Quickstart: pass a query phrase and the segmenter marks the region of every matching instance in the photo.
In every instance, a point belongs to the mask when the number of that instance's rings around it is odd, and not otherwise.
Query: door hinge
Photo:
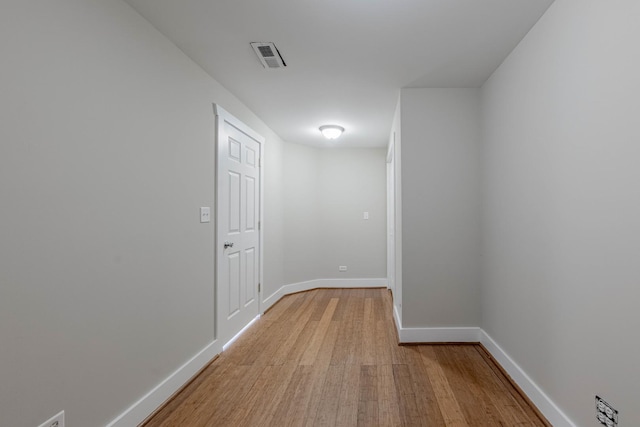
[[[258,158],[258,167],[261,167],[262,165],[262,158]]]
[[[262,284],[258,283],[258,292],[262,291],[261,290],[261,285]]]
[[[258,230],[261,230],[261,221],[258,221]]]

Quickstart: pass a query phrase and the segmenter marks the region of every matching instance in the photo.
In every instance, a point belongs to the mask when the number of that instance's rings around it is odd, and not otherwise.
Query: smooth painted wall
[[[321,272],[318,261],[320,255],[319,248],[319,211],[318,186],[319,172],[318,149],[312,147],[291,143],[286,143],[284,151],[284,236],[286,259],[283,267],[285,284],[301,282],[321,277]]]
[[[480,93],[478,89],[411,89],[401,90],[401,115],[402,255],[402,327],[452,327],[477,326],[480,321],[480,183]]]
[[[214,322],[214,223],[199,224],[199,206],[214,206],[214,117],[212,103],[218,103],[266,137],[266,193],[269,198],[265,214],[266,283],[276,289],[282,285],[282,228],[278,192],[279,171],[273,159],[282,143],[258,118],[123,2],[110,0],[8,1],[3,1],[0,16],[0,142],[0,426],[35,427],[64,408],[69,426],[101,426],[108,423],[213,340]]]
[[[285,252],[284,279],[287,285],[317,279],[354,278],[384,278],[386,274],[386,219],[385,150],[381,148],[318,148],[285,142],[284,155],[284,232]],[[338,272],[338,265],[347,265],[347,272]],[[369,212],[369,220],[363,220],[364,211]]]
[[[319,233],[319,265],[321,269],[320,278],[386,278],[386,150],[382,148],[372,148],[342,149],[319,149],[319,165],[318,196],[320,217],[317,229]],[[348,267],[347,272],[338,272],[339,265]],[[364,212],[368,212],[369,220],[364,220]]]
[[[263,251],[264,260],[263,273],[264,274],[261,295],[263,301],[279,289],[285,282],[284,264],[285,260],[285,240],[284,236],[285,224],[285,190],[284,155],[286,147],[291,144],[282,141],[275,135],[267,140],[262,165],[264,169],[264,212],[262,228],[264,240]],[[262,131],[266,134],[270,133]]]
[[[634,0],[556,0],[537,24],[483,87],[484,140],[483,167],[483,327],[569,417],[579,426],[596,426],[594,396],[598,394],[620,411],[620,426],[640,426],[640,408],[637,401],[640,394],[640,344],[635,334],[640,328],[638,305],[640,298],[640,126],[640,56],[638,46],[640,38],[640,3]]]

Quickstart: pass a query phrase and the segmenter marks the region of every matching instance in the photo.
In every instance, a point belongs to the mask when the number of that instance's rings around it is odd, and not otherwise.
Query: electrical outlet
[[[595,397],[596,415],[596,419],[602,424],[608,427],[616,427],[618,424],[618,411],[614,409],[611,405],[604,401],[603,399],[596,395]]]
[[[347,266],[339,266],[339,271],[342,272],[346,272],[347,270]]]
[[[39,427],[64,427],[65,425],[65,420],[64,411],[62,411],[56,415],[40,425]]]

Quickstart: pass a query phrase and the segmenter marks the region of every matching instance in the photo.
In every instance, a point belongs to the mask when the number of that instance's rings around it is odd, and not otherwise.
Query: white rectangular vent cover
[[[257,55],[262,64],[266,68],[282,68],[287,66],[283,59],[279,52],[274,43],[268,42],[253,42],[250,43]]]

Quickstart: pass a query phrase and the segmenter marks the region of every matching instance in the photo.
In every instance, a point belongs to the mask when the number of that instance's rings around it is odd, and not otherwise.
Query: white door
[[[261,198],[261,178],[260,167],[261,147],[265,140],[220,107],[216,105],[217,147],[216,248],[216,320],[216,337],[223,344],[227,342],[260,314],[259,286],[261,274],[261,238],[259,229]]]

